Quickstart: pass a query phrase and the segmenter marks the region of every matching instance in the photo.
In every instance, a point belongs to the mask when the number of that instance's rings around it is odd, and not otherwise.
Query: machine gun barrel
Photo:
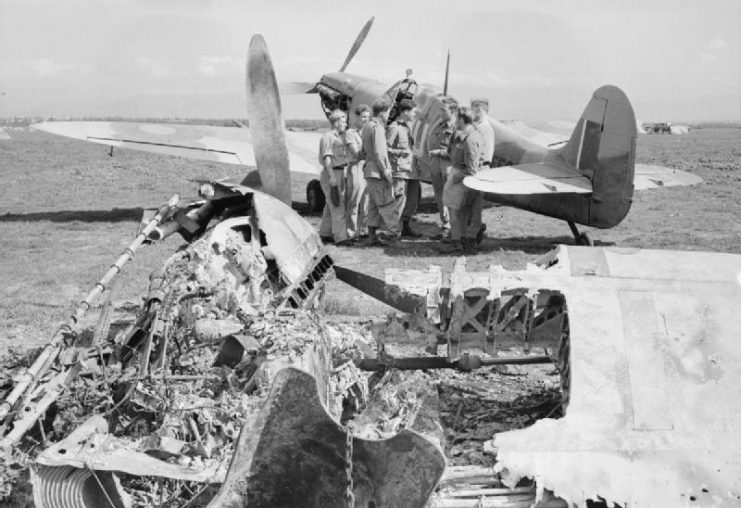
[[[72,329],[86,313],[100,294],[104,291],[126,263],[133,258],[134,253],[142,244],[163,219],[167,217],[177,206],[179,202],[179,194],[174,194],[165,204],[160,207],[157,213],[141,231],[89,293],[80,303],[67,321],[59,327],[40,355],[21,377],[9,395],[0,404],[0,420],[4,419],[23,395],[49,368],[57,358],[63,347],[64,338],[72,334]]]
[[[444,369],[442,368],[455,369],[465,372],[488,366],[506,365],[548,364],[553,363],[553,359],[547,356],[504,357],[490,358],[482,358],[482,356],[465,353],[459,359],[451,360],[446,357],[411,357],[393,358],[389,357],[381,358],[367,358],[357,359],[353,362],[359,369],[369,371],[376,371],[390,369],[411,370]]]

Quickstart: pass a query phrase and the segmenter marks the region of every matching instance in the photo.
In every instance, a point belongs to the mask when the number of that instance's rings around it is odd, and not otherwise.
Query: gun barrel
[[[174,194],[165,204],[160,207],[157,213],[124,251],[116,261],[77,307],[66,323],[62,324],[52,337],[49,343],[36,360],[26,371],[10,393],[0,404],[0,420],[4,419],[23,395],[48,369],[56,359],[62,349],[65,336],[71,334],[73,328],[91,307],[96,298],[104,291],[126,263],[133,258],[134,253],[142,244],[149,234],[179,203],[179,194]]]

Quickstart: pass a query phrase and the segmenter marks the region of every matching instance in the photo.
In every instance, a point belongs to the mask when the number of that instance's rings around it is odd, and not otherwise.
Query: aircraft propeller
[[[291,202],[291,183],[288,153],[281,111],[281,104],[274,72],[266,44],[262,36],[258,34],[252,37],[248,52],[247,75],[248,117],[254,152],[260,180],[264,191],[280,199],[290,206]],[[389,305],[405,312],[412,312],[420,306],[419,298],[395,286],[389,286],[383,281],[350,269],[335,266],[337,277],[352,286]],[[372,17],[362,29],[351,50],[345,65],[357,51],[373,21]],[[243,185],[256,186],[257,174],[253,171],[242,181]]]
[[[258,173],[264,191],[291,206],[291,184],[289,158],[282,117],[280,97],[272,63],[265,41],[260,34],[252,36],[248,50],[247,79],[248,119]],[[242,182],[243,186],[254,184],[254,176],[250,173]]]
[[[366,23],[361,30],[354,41],[346,58],[338,72],[344,72],[362,45],[366,38],[374,21],[375,17],[371,17]],[[288,93],[292,94],[299,93],[313,94],[318,93],[317,83],[295,82],[286,82],[280,84],[280,89],[282,93]]]
[[[347,67],[352,59],[360,48],[368,34],[374,20],[374,17],[371,17],[366,23],[359,33],[354,42],[343,64],[340,68],[339,72],[344,72]]]

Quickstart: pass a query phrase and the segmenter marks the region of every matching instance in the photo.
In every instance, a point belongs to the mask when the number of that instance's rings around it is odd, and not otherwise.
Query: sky
[[[365,42],[347,71],[394,83],[410,68],[416,81],[442,86],[446,52],[451,52],[450,92],[464,102],[474,94],[490,97],[492,117],[529,120],[577,119],[594,89],[604,84],[616,84],[627,93],[639,118],[646,121],[741,121],[741,0],[690,1],[686,0],[433,0],[359,1],[311,0],[0,0],[0,117],[15,115],[238,117],[246,117],[245,62],[249,39],[257,32],[266,38],[279,82],[315,82],[324,73],[338,70],[359,30],[372,15],[376,20]],[[289,94],[283,96],[284,118],[321,118],[317,96]]]

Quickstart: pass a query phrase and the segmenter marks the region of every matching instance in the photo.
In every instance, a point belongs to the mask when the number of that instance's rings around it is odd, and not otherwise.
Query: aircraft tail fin
[[[637,131],[635,117],[632,106],[624,92],[615,86],[607,85],[596,90],[578,122],[568,142],[561,150],[560,155],[567,164],[576,169],[584,176],[591,180],[593,189],[590,210],[589,224],[598,227],[611,227],[622,220],[630,208],[634,187],[635,152]]]

